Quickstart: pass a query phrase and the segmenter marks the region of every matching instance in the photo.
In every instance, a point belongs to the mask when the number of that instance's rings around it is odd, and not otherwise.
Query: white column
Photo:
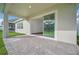
[[[4,24],[3,27],[3,38],[7,38],[8,36],[9,29],[8,31],[9,28],[8,25],[9,27],[8,20],[8,16],[6,12],[4,12],[4,16],[3,23]]]

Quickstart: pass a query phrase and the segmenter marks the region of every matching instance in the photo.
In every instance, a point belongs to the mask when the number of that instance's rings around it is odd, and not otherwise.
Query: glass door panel
[[[47,37],[54,37],[54,33],[55,29],[54,31],[55,27],[55,14],[52,14],[44,16],[43,25],[44,23],[44,28],[43,35]]]

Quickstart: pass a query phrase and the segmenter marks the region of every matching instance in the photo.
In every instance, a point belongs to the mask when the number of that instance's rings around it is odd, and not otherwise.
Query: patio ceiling
[[[8,14],[22,17],[26,17],[27,18],[32,16],[36,14],[40,14],[38,13],[41,12],[41,11],[51,7],[56,4],[54,3],[10,3],[12,4],[7,4],[8,9],[7,13],[8,11]],[[32,8],[29,8],[30,7]]]

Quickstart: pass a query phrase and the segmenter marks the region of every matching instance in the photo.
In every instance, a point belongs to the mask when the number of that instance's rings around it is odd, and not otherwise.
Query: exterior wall
[[[30,24],[29,20],[22,21],[24,22],[24,26],[23,24],[24,28],[25,34],[30,35]]]
[[[31,34],[30,33],[30,25],[28,21],[23,19],[24,20],[19,21],[15,23],[15,32],[23,33],[27,35]],[[17,24],[21,22],[23,22],[23,29],[17,29]],[[19,20],[20,20],[20,19],[19,18]]]
[[[43,19],[42,18],[40,19],[31,20],[30,23],[31,33],[34,33],[43,32]]]
[[[55,11],[56,11],[56,15],[55,26],[55,38],[57,41],[61,41],[73,44],[76,44],[77,43],[76,34],[76,4],[58,4],[56,5],[55,5],[52,7],[46,10],[40,12],[39,14],[35,15],[35,17],[31,17],[30,19],[38,18],[43,16],[54,12]]]
[[[69,43],[77,44],[75,43],[77,43],[76,39],[77,41],[76,36],[76,8],[75,4],[71,4],[66,6],[61,6],[58,10],[58,11],[57,15],[58,13],[57,18],[57,27],[56,31],[57,35],[57,40],[62,41]]]

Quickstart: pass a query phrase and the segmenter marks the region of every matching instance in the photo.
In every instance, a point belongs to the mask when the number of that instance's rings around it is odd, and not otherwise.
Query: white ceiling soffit
[[[56,4],[54,3],[12,3],[10,4],[9,5],[8,13],[11,15],[13,15],[23,17],[28,17],[33,16],[33,15],[38,13],[45,9],[52,7],[52,6]],[[31,8],[28,7],[31,5]]]

